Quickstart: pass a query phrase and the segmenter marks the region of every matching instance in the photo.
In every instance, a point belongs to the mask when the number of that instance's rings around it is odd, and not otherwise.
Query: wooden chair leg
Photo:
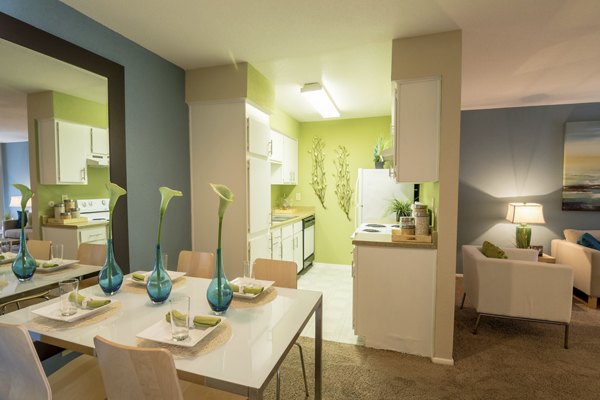
[[[569,324],[566,324],[565,326],[564,343],[564,348],[567,349],[568,349],[569,330]]]
[[[460,309],[463,309],[466,297],[466,293],[467,292],[463,293],[462,299],[460,307]]]
[[[598,298],[593,296],[588,296],[588,307],[594,309],[598,308],[597,307],[597,304]]]

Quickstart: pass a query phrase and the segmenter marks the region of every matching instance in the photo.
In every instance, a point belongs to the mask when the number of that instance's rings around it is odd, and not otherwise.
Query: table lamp
[[[9,207],[14,208],[19,208],[20,210],[21,206],[22,196],[11,196],[10,201]],[[29,209],[31,208],[31,199],[29,199],[26,205],[26,208]]]
[[[531,237],[531,228],[526,224],[531,223],[545,223],[543,215],[543,207],[541,204],[533,203],[509,203],[506,219],[513,223],[519,224],[516,228],[516,242],[517,248],[529,248]]]

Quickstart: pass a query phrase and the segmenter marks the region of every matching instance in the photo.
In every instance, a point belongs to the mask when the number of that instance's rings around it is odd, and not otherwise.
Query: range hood
[[[87,165],[91,167],[97,167],[104,168],[109,166],[109,155],[104,155],[92,154],[87,156]]]

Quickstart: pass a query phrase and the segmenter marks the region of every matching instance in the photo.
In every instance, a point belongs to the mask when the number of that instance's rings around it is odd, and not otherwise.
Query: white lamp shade
[[[335,104],[323,86],[318,83],[310,83],[304,85],[301,92],[304,96],[319,113],[324,118],[330,118],[339,117],[340,114]]]
[[[530,223],[545,223],[543,212],[543,207],[541,204],[533,203],[509,203],[508,208],[506,219],[513,223],[525,224]]]
[[[11,196],[9,207],[20,208],[21,208],[21,206],[22,196]],[[27,201],[26,208],[31,208],[31,198]]]

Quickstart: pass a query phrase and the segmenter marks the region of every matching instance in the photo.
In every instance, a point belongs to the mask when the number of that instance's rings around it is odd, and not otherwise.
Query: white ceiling
[[[160,0],[107,0],[91,2],[87,0],[62,0],[68,5],[185,69],[246,61],[253,65],[275,84],[278,106],[300,121],[320,119],[299,97],[299,88],[306,82],[323,81],[341,110],[342,118],[390,114],[390,65],[391,39],[459,29],[463,30],[463,64],[462,109],[472,109],[600,101],[600,0],[285,0],[179,0],[175,2]]]
[[[106,78],[28,49],[0,39],[0,60],[2,60],[2,69],[0,75],[0,142],[19,142],[28,140],[27,127],[27,94],[45,91],[56,91],[104,104],[107,104],[107,89]]]

